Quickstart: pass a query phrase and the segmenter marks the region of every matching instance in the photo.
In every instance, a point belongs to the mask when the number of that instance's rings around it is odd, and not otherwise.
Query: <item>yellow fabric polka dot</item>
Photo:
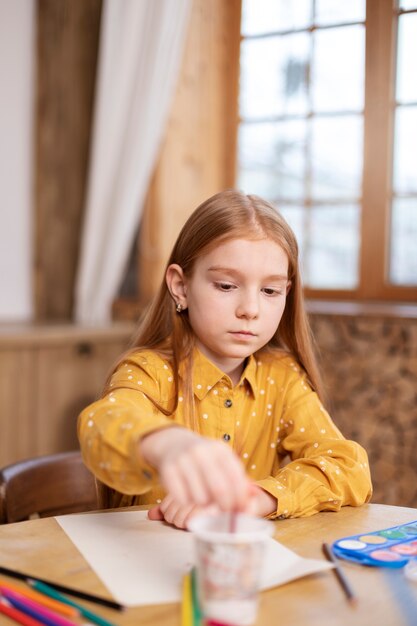
[[[135,498],[135,504],[152,504],[162,497],[157,475],[135,454],[142,436],[174,423],[187,428],[196,419],[199,434],[217,440],[229,435],[229,443],[241,459],[243,466],[263,489],[278,498],[277,515],[299,516],[323,510],[335,510],[334,499],[339,504],[357,505],[369,498],[371,491],[366,453],[354,442],[346,441],[332,422],[317,396],[310,388],[305,375],[299,367],[289,367],[295,360],[282,352],[262,352],[262,367],[257,365],[258,358],[249,357],[244,372],[234,387],[229,378],[196,349],[193,355],[194,418],[185,404],[184,382],[189,375],[188,363],[181,364],[178,373],[178,402],[174,396],[172,365],[169,360],[148,350],[129,353],[129,368],[126,361],[112,374],[111,383],[100,400],[92,403],[79,417],[79,439],[86,463],[99,479],[123,493],[143,494]],[[318,452],[317,432],[325,436],[326,446]],[[350,469],[345,473],[335,466],[335,458],[340,465]],[[293,458],[288,462],[287,453]]]

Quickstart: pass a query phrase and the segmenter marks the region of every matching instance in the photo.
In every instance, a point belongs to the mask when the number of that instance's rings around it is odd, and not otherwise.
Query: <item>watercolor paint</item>
[[[402,559],[400,555],[393,552],[389,550],[375,550],[370,553],[370,556],[374,559],[378,561],[387,562],[392,562],[401,561]]]
[[[332,548],[335,555],[340,558],[366,565],[395,568],[403,567],[413,560],[417,561],[417,520],[409,523],[375,531],[341,538],[333,543]]]
[[[385,537],[377,535],[371,535],[367,534],[369,535],[363,535],[359,537],[359,541],[364,542],[362,543],[369,544],[378,545],[386,543],[387,539]]]
[[[415,556],[417,556],[417,542],[415,541],[410,544],[405,543],[392,546],[392,551],[402,555]]]

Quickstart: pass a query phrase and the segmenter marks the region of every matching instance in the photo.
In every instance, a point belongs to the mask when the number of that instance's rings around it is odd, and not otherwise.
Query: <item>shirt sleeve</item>
[[[136,495],[144,493],[158,484],[158,477],[154,469],[141,458],[138,442],[146,434],[158,429],[173,425],[173,419],[165,414],[161,404],[169,405],[170,397],[164,391],[157,369],[150,368],[144,359],[137,362],[129,361],[121,364],[112,377],[103,397],[83,410],[78,419],[78,436],[84,461],[87,466],[103,483],[125,494]]]
[[[312,390],[303,374],[299,374],[289,383],[281,423],[281,433],[276,452],[281,456],[289,455],[290,461],[274,475],[256,483],[279,500],[276,511],[270,517],[292,517],[309,516],[321,511],[338,511],[344,505],[358,506],[368,501],[373,493],[367,455],[364,449],[354,441],[346,440],[333,422],[321,403],[316,393]]]

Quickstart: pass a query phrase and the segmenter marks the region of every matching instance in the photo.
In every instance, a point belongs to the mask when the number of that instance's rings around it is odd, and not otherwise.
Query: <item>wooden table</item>
[[[257,626],[406,626],[417,625],[417,584],[406,579],[402,570],[389,570],[385,568],[372,568],[346,562],[341,562],[348,578],[358,597],[356,608],[348,604],[332,571],[312,575],[262,593]],[[106,590],[80,554],[53,518],[49,518],[0,526],[0,565],[16,569],[63,584],[106,596]],[[339,513],[321,513],[310,518],[292,519],[276,522],[276,539],[303,557],[322,558],[321,544],[351,534],[362,533],[417,520],[417,509],[371,504],[358,508],[345,507]],[[83,603],[97,613],[120,626],[180,626],[180,604],[140,607],[120,613],[91,604]],[[3,616],[0,624],[6,623]]]

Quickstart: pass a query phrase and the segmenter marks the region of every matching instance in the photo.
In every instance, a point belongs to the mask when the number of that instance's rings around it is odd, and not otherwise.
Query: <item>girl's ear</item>
[[[286,290],[286,294],[287,296],[291,288],[292,284],[292,282],[290,281],[287,282]]]
[[[165,277],[168,288],[176,306],[181,305],[181,310],[187,309],[186,288],[186,282],[182,268],[177,264],[172,264],[168,266]]]

